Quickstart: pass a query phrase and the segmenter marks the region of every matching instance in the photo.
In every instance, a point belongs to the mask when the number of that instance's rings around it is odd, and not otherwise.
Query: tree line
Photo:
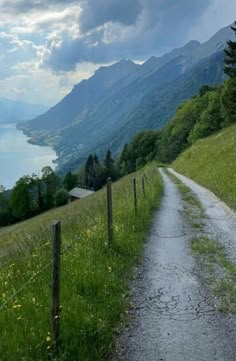
[[[44,167],[38,175],[34,174],[21,177],[16,183],[12,190],[6,191],[3,186],[0,186],[0,226],[4,226],[12,224],[19,221],[27,219],[50,209],[64,205],[68,203],[69,197],[68,192],[76,186],[81,186],[95,191],[99,189],[105,184],[107,177],[111,177],[115,181],[118,177],[116,172],[113,158],[109,150],[103,162],[100,163],[97,155],[89,155],[89,156],[82,172],[69,172],[63,177],[58,176],[54,170],[50,167]]]

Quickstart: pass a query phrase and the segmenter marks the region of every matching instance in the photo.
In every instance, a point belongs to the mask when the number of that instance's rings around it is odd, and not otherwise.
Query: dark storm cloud
[[[84,31],[90,30],[102,25],[108,22],[117,22],[124,25],[130,25],[135,23],[141,11],[142,7],[139,0],[86,0],[81,3],[82,8],[82,12],[80,18],[80,22],[81,30]]]
[[[52,45],[49,51],[49,55],[45,60],[45,65],[51,67],[54,71],[74,69],[77,63],[85,61],[96,63],[103,63],[126,58],[143,59],[184,43],[186,41],[189,29],[199,21],[199,18],[213,0],[199,0],[194,2],[186,0],[84,0],[80,2],[82,10],[79,20],[80,29],[83,35],[78,39],[72,39],[67,35],[63,36],[60,44]],[[107,24],[104,29],[103,24]]]

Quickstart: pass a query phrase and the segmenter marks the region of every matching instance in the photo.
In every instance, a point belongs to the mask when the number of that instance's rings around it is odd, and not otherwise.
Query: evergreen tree
[[[55,206],[55,195],[59,187],[59,179],[56,174],[51,167],[47,166],[42,169],[42,182],[44,186],[45,191],[44,194],[44,204],[46,209],[49,209]]]
[[[90,154],[87,159],[85,166],[85,185],[90,188],[92,188],[94,184],[94,159],[93,155]]]
[[[232,41],[230,40],[226,42],[228,46],[225,50],[225,57],[224,64],[225,62],[224,70],[227,75],[229,75],[229,77],[236,77],[236,41]],[[235,28],[233,25],[231,28],[235,33],[235,37],[236,35],[236,21],[235,23]]]
[[[110,178],[115,179],[115,172],[114,161],[112,157],[111,151],[109,150],[108,149],[106,156],[104,160],[105,172],[106,179],[108,177],[112,177]]]
[[[30,188],[31,180],[29,176],[24,176],[19,179],[13,189],[11,195],[10,200],[10,204],[12,211],[12,213],[16,219],[20,220],[25,219],[31,216],[32,214],[31,209],[31,205]]]
[[[70,191],[72,189],[77,186],[78,182],[78,175],[74,173],[70,172],[68,172],[65,176],[63,180],[63,184],[66,190]]]
[[[225,118],[225,123],[228,124],[236,122],[236,41],[228,41],[227,43],[228,47],[225,51],[225,61],[224,59],[225,64],[224,69],[225,73],[229,76],[229,78],[226,83],[224,89],[222,96],[222,102],[223,114]],[[231,27],[234,32],[236,37],[236,21],[234,26]]]

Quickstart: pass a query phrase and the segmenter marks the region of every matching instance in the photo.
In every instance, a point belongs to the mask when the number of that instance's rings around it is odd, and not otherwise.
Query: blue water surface
[[[30,144],[27,142],[28,138],[21,131],[17,130],[16,125],[12,124],[0,124],[0,185],[3,185],[7,188],[12,188],[17,180],[24,175],[30,175],[35,172],[37,175],[44,166],[51,166],[54,170],[55,166],[53,162],[56,158],[56,152],[50,147],[44,147]]]

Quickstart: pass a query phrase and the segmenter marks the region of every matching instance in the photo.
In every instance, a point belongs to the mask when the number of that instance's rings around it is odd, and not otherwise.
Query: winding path
[[[142,266],[138,269],[138,275],[133,286],[133,296],[132,323],[120,336],[115,360],[124,361],[211,361],[236,361],[236,317],[220,313],[216,310],[213,296],[201,283],[201,279],[198,274],[197,268],[189,251],[188,241],[192,236],[192,232],[183,215],[183,205],[180,193],[171,179],[161,170],[164,183],[164,196],[160,207],[155,217],[149,240],[146,247]],[[236,242],[235,235],[236,219],[234,215],[208,193],[201,194],[200,190],[186,178],[180,179],[197,193],[206,209],[210,232],[217,225],[216,233],[225,240],[236,251]],[[231,231],[227,232],[229,224]],[[225,216],[229,223],[225,222]]]

